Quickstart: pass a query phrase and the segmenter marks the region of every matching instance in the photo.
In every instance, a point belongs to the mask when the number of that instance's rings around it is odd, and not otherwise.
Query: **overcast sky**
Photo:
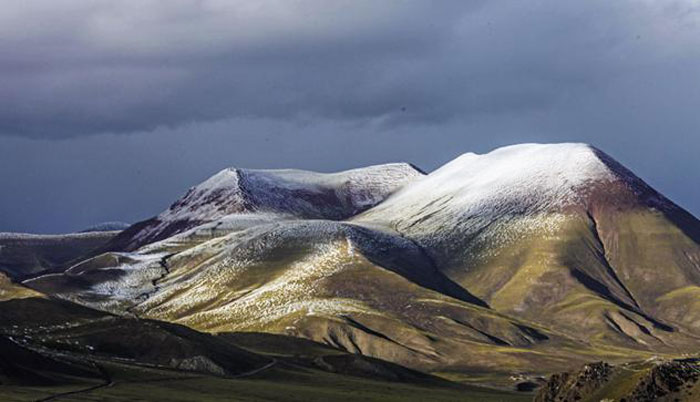
[[[104,0],[24,0],[3,3],[0,12],[0,230],[53,233],[77,230],[104,221],[135,222],[160,212],[191,186],[227,166],[259,168],[295,167],[325,172],[378,163],[407,160],[429,171],[466,151],[486,152],[495,147],[519,142],[588,142],[603,149],[686,209],[700,216],[700,6],[694,1],[358,1]]]

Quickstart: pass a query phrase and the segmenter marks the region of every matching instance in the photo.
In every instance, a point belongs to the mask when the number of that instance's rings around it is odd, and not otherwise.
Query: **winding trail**
[[[272,358],[271,362],[259,368],[246,372],[238,374],[234,376],[228,377],[234,379],[235,379],[247,377],[257,374],[274,366],[279,362],[277,358]]]

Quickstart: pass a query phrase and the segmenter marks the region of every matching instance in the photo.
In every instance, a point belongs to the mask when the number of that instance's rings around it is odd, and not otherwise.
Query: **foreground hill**
[[[482,401],[525,400],[526,396],[458,384],[381,360],[348,353],[332,347],[296,338],[252,333],[221,333],[216,336],[195,331],[186,327],[163,322],[115,316],[67,302],[53,299],[3,279],[0,287],[0,399],[16,401],[97,399],[102,400],[268,400],[287,394],[290,400],[353,400],[357,397],[388,400],[465,400]],[[363,390],[348,397],[347,390],[359,387]]]
[[[161,322],[117,317],[68,303],[34,297],[0,302],[0,400],[30,401],[47,399],[70,400],[268,400],[287,395],[289,400],[354,400],[358,398],[392,400],[466,400],[483,401],[526,400],[527,396],[456,384],[390,363],[344,352],[334,348],[295,338],[257,334],[224,333],[217,336],[200,333],[184,327]],[[348,395],[350,389],[358,390]]]
[[[503,385],[572,368],[595,359],[618,363],[658,356],[670,358],[697,351],[700,339],[700,222],[601,151],[584,144],[530,145],[505,147],[484,155],[466,154],[426,176],[406,164],[380,166],[328,175],[296,171],[253,171],[226,169],[193,189],[156,218],[130,227],[102,249],[62,272],[38,276],[22,283],[40,292],[120,316],[162,320],[213,334],[243,331],[301,337],[361,355],[375,357],[444,376]]]

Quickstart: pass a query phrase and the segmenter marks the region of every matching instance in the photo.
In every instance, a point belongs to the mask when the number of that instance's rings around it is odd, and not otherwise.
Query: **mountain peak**
[[[374,205],[381,201],[400,186],[424,174],[419,170],[408,163],[390,163],[381,165],[376,165],[334,173],[324,173],[295,169],[244,169],[231,167],[224,169],[188,191],[183,197],[159,216],[164,219],[185,219],[210,220],[233,213],[254,212],[268,212],[315,218],[341,219]]]
[[[133,249],[208,222],[216,221],[230,215],[253,214],[272,214],[281,219],[317,219],[340,220],[354,215],[378,204],[406,184],[424,175],[420,170],[407,163],[391,163],[360,168],[334,173],[322,173],[293,169],[266,170],[227,168],[220,171],[201,183],[189,189],[185,195],[156,217],[133,226],[116,240],[119,245],[114,249]]]
[[[563,143],[565,144],[525,144],[502,147],[485,154],[467,153],[446,164],[428,176],[428,180],[433,181],[433,186],[439,183],[440,191],[449,191],[456,195],[460,195],[481,205],[483,201],[490,200],[490,205],[497,206],[501,203],[517,203],[523,206],[534,203],[551,205],[567,203],[580,197],[582,190],[595,183],[615,181],[618,177],[600,158],[601,152],[586,144]]]
[[[522,144],[498,148],[486,154],[465,153],[421,179],[405,187],[381,204],[361,216],[358,220],[373,219],[400,221],[409,216],[419,220],[421,216],[432,219],[438,216],[451,216],[458,220],[467,217],[481,217],[528,214],[547,211],[552,212],[563,212],[571,208],[586,210],[596,205],[609,204],[619,207],[643,203],[648,206],[661,207],[669,203],[640,179],[609,156],[591,145],[579,143],[562,143],[558,144]]]
[[[612,159],[593,146],[582,143],[539,144],[530,143],[502,147],[485,154],[465,153],[436,171],[435,173],[460,170],[464,173],[477,169],[489,175],[483,180],[508,180],[513,182],[530,181],[535,180],[544,185],[554,186],[565,185],[575,186],[593,180],[614,180],[619,174],[611,169],[604,159]],[[546,183],[540,181],[547,179]]]

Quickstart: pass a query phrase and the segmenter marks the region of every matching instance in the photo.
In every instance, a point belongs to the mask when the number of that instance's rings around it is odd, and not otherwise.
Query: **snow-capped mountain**
[[[381,205],[356,218],[359,222],[373,220],[388,222],[400,230],[421,230],[431,232],[458,227],[473,219],[485,220],[508,216],[535,216],[541,213],[565,213],[575,210],[590,210],[614,199],[616,208],[637,205],[643,205],[662,210],[672,209],[672,203],[654,191],[640,179],[600,151],[586,144],[524,144],[501,148],[484,155],[469,153],[463,155],[399,191]]]
[[[383,165],[333,174],[323,174],[290,170],[274,171],[226,169],[192,189],[159,216],[125,230],[100,254],[93,254],[61,273],[41,276],[24,282],[27,286],[60,298],[117,314],[169,321],[207,332],[251,331],[277,333],[307,338],[352,351],[427,370],[497,370],[506,360],[513,370],[557,370],[600,356],[621,360],[696,350],[700,333],[700,223],[603,152],[585,144],[527,144],[498,149],[484,155],[465,154],[426,176],[408,164]]]
[[[377,204],[402,186],[422,176],[422,172],[410,164],[398,163],[360,168],[337,173],[320,173],[298,170],[257,170],[226,168],[200,184],[189,189],[185,195],[156,217],[135,225],[117,238],[111,248],[116,249],[132,249],[173,235],[193,227],[231,215],[272,214],[277,215],[277,219],[320,219],[339,220],[348,218]]]
[[[484,155],[466,154],[397,192],[380,205],[352,219],[354,223],[388,227],[420,244],[448,277],[499,310],[546,322],[553,320],[573,332],[585,326],[602,330],[612,325],[617,331],[642,343],[658,342],[658,332],[670,331],[673,326],[664,323],[670,314],[685,325],[700,328],[698,312],[682,309],[682,315],[677,306],[698,295],[700,280],[700,222],[601,151],[585,144],[526,144],[501,148]],[[601,299],[597,307],[585,303],[592,297]],[[595,320],[591,318],[591,311],[597,311]]]

